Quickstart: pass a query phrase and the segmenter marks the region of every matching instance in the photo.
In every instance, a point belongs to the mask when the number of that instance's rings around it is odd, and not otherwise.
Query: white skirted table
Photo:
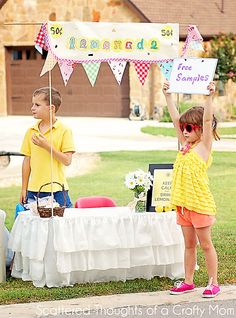
[[[5,229],[4,228],[6,213],[2,210],[0,208],[0,283],[6,280],[6,246],[5,242],[4,233]]]
[[[164,276],[172,278],[179,278],[184,276],[184,269],[183,260],[184,248],[182,235],[180,227],[176,225],[175,212],[157,213],[135,213],[130,211],[128,207],[114,207],[112,208],[77,209],[66,209],[63,218],[57,217],[44,219],[33,215],[29,212],[21,212],[14,223],[10,237],[9,246],[15,253],[12,276],[25,280],[33,281],[34,286],[39,287],[47,286],[52,287],[69,286],[76,283],[114,281],[141,278],[150,279],[155,276]]]

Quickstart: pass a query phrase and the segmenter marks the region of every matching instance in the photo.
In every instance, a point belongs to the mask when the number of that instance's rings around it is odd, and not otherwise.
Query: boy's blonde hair
[[[61,104],[62,100],[61,96],[58,90],[52,87],[51,89],[52,101],[52,105],[56,106],[55,107],[55,112],[57,112]],[[46,101],[50,106],[50,87],[41,87],[43,88],[39,88],[34,91],[33,96],[45,95],[44,96],[44,101]]]
[[[200,106],[194,106],[186,111],[180,116],[179,123],[182,124],[187,123],[196,125],[202,127],[203,125],[203,119],[204,111],[204,107]],[[216,130],[217,128],[217,119],[213,113],[212,124],[212,126],[213,136],[215,140],[220,140],[220,136],[218,134]]]

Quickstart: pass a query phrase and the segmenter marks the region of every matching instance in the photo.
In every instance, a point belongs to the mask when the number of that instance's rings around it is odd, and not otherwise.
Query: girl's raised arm
[[[167,107],[171,118],[176,131],[177,137],[181,145],[184,145],[186,142],[186,140],[180,128],[179,124],[179,120],[180,116],[175,104],[170,93],[166,93],[169,88],[169,83],[167,80],[163,85],[163,92],[165,96],[167,104]]]
[[[206,102],[204,107],[203,124],[203,134],[202,139],[203,143],[207,149],[207,150],[211,151],[213,136],[212,131],[213,111],[213,96],[215,92],[215,84],[214,82],[210,82],[210,83],[207,88],[208,88],[210,94],[207,97]]]

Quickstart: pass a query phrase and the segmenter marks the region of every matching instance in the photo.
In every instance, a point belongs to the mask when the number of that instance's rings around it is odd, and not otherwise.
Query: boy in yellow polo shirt
[[[27,203],[29,199],[35,199],[40,188],[43,184],[50,183],[51,179],[50,132],[50,91],[49,87],[38,88],[33,94],[31,110],[34,118],[39,119],[36,124],[28,129],[24,138],[21,149],[21,153],[25,155],[22,166],[22,186],[20,200],[22,204]],[[68,186],[64,171],[64,166],[69,166],[72,161],[72,155],[75,151],[71,130],[55,117],[55,115],[61,104],[61,95],[56,89],[51,88],[52,92],[51,94],[52,102],[52,121],[53,125],[52,130],[52,148],[53,160],[52,165],[53,177],[53,181],[58,182],[64,185],[66,192],[66,207],[73,207],[68,194]],[[62,206],[64,205],[64,199],[62,189],[59,185],[53,184],[54,199]],[[51,185],[43,187],[40,197],[43,197],[51,195]]]

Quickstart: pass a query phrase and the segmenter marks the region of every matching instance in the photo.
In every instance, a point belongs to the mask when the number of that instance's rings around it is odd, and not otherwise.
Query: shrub
[[[225,34],[221,33],[216,36],[211,40],[209,42],[209,48],[205,43],[205,53],[203,53],[203,57],[209,57],[218,58],[218,62],[216,70],[217,78],[225,84],[230,78],[236,83],[236,37],[233,33]]]
[[[164,106],[163,110],[163,114],[161,118],[160,117],[160,122],[172,122],[172,121],[169,114],[167,106]],[[186,111],[188,109],[194,106],[194,104],[192,103],[180,102],[179,107],[179,112],[182,113]]]

